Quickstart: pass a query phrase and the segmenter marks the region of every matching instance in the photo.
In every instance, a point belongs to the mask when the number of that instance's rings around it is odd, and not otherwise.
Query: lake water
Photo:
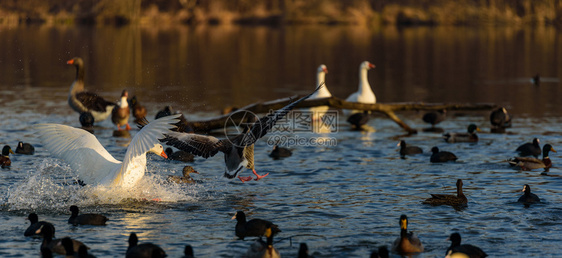
[[[559,79],[562,75],[562,34],[554,28],[467,28],[437,27],[407,28],[385,27],[378,29],[341,26],[255,27],[217,26],[149,28],[143,27],[0,27],[0,145],[8,144],[15,148],[18,141],[30,142],[37,148],[34,156],[11,155],[12,168],[0,170],[0,257],[39,256],[40,239],[24,238],[23,231],[28,227],[27,213],[38,212],[40,220],[53,222],[58,238],[70,236],[87,244],[97,257],[124,256],[129,232],[137,232],[141,241],[159,243],[172,258],[181,256],[185,244],[191,244],[199,257],[241,257],[253,239],[237,240],[234,234],[235,221],[230,220],[236,210],[245,210],[249,218],[270,219],[283,230],[275,239],[275,245],[285,257],[296,256],[299,243],[305,242],[317,257],[366,257],[380,245],[390,246],[400,232],[398,221],[401,214],[408,214],[409,228],[417,233],[427,249],[419,257],[442,257],[450,242],[444,240],[454,231],[460,232],[464,243],[476,244],[493,257],[522,256],[558,256],[560,249],[562,214],[562,185],[559,153],[550,153],[554,166],[547,175],[539,171],[521,172],[510,168],[505,160],[514,156],[516,147],[536,137],[560,150],[562,145],[561,131],[562,111]],[[367,132],[351,131],[341,113],[334,133],[288,133],[289,137],[326,138],[337,140],[334,146],[292,146],[293,156],[280,160],[271,160],[267,136],[256,143],[256,171],[270,175],[259,182],[243,182],[223,178],[224,162],[221,154],[207,160],[200,158],[189,164],[202,174],[193,176],[201,183],[190,185],[172,185],[163,183],[168,174],[180,175],[185,163],[167,161],[150,154],[147,171],[141,187],[126,193],[101,193],[92,188],[66,184],[76,177],[67,164],[50,156],[38,140],[33,125],[46,122],[79,126],[78,115],[67,106],[67,95],[76,71],[65,62],[75,56],[83,57],[86,69],[86,88],[114,101],[125,87],[148,108],[150,120],[165,105],[171,105],[193,121],[218,115],[220,109],[307,93],[314,88],[316,68],[323,63],[330,69],[325,81],[333,95],[343,98],[356,91],[358,66],[367,59],[377,66],[369,72],[369,80],[379,102],[476,103],[495,103],[506,107],[515,119],[507,134],[490,134],[489,112],[449,112],[447,120],[438,125],[446,131],[465,131],[469,123],[476,123],[483,131],[477,144],[447,144],[436,134],[421,132],[409,137],[393,122],[378,114],[373,115]],[[420,204],[432,193],[455,193],[454,183],[462,178],[469,208],[458,211],[446,206],[433,207]],[[112,137],[114,125],[107,119],[96,126],[96,137],[118,160],[124,156],[129,139]],[[83,212],[100,212],[111,218],[106,227],[67,225],[69,205],[78,205]],[[460,158],[456,163],[432,164],[428,161],[432,146],[454,152]],[[544,203],[525,208],[516,203],[524,184],[528,184]],[[396,144],[401,139],[425,149],[423,154],[400,160]],[[421,120],[423,111],[397,114],[413,128],[421,129],[429,126]],[[529,80],[539,72],[542,84],[536,87]],[[141,201],[146,197],[161,198],[161,202]]]

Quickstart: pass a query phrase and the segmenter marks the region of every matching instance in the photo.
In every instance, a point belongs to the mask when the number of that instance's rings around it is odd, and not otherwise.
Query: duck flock
[[[238,135],[225,139],[194,133],[185,117],[168,107],[158,113],[153,121],[147,121],[147,109],[140,104],[136,97],[129,98],[128,91],[124,89],[117,103],[108,101],[96,94],[85,90],[84,79],[84,61],[77,56],[66,63],[76,67],[76,79],[71,85],[68,101],[69,106],[79,114],[80,128],[57,124],[40,124],[36,126],[43,147],[54,157],[64,160],[78,176],[80,185],[94,185],[125,189],[135,187],[145,173],[147,161],[145,153],[150,152],[165,158],[186,162],[193,162],[195,155],[207,159],[222,151],[224,158],[224,177],[231,179],[236,178],[243,182],[264,179],[269,173],[261,175],[255,170],[254,143],[265,135],[299,103],[308,99],[332,97],[324,82],[328,70],[325,64],[317,68],[317,88],[309,94],[276,111],[248,122]],[[245,211],[237,211],[232,219],[237,221],[232,231],[241,240],[252,236],[257,240],[248,246],[246,257],[281,257],[274,245],[273,237],[281,232],[283,228],[270,221],[256,218],[247,221]],[[29,213],[28,218],[31,224],[24,233],[24,237],[39,237],[43,239],[38,249],[43,257],[51,257],[54,253],[70,257],[93,257],[88,252],[89,246],[69,237],[55,238],[55,226],[51,223],[39,220],[37,213]],[[542,169],[546,174],[553,165],[549,157],[550,152],[556,152],[549,143],[540,148],[540,140],[536,138],[514,150],[520,155],[504,161],[510,166],[523,170]],[[94,135],[94,124],[110,117],[116,128],[114,136],[127,136],[132,127],[129,123],[131,114],[140,129],[132,138],[122,161],[116,159],[103,147]],[[400,255],[411,255],[424,252],[424,241],[408,230],[408,216],[404,214],[398,218],[399,233],[389,248],[382,246],[372,252],[371,257],[389,257],[389,252]],[[443,140],[448,143],[477,142],[480,129],[474,124],[468,124],[466,132],[445,132],[436,126],[446,119],[446,109],[424,114],[423,121],[432,126],[423,131],[442,133]],[[432,206],[447,205],[459,210],[467,208],[468,199],[463,192],[463,179],[456,179],[456,194],[434,194],[420,203]],[[126,257],[166,257],[166,251],[154,243],[140,243],[136,232],[130,232]],[[359,90],[348,97],[346,101],[374,104],[376,99],[367,78],[367,71],[376,67],[366,60],[359,67]],[[453,231],[448,240],[452,242],[450,247],[442,253],[448,257],[487,257],[482,249],[470,244],[461,244],[461,234]],[[71,215],[67,222],[75,226],[85,225],[104,226],[112,220],[101,214],[79,214],[79,207],[72,205],[69,209]],[[506,128],[511,127],[511,119],[506,109],[501,106],[490,113],[491,131],[497,133],[505,133]],[[0,162],[2,168],[9,168],[11,164],[10,155],[34,155],[36,149],[29,143],[19,142],[15,152],[7,145],[3,147]],[[343,110],[353,130],[361,130],[369,120],[370,113],[356,110]],[[458,158],[455,154],[435,146],[429,159],[431,163],[455,162]],[[189,184],[198,183],[189,174],[200,173],[190,165],[183,168],[183,176],[168,176],[168,182]],[[403,159],[423,152],[422,148],[406,144],[406,140],[399,140],[399,156]],[[527,206],[540,202],[540,198],[531,192],[531,186],[526,184],[523,188],[523,195],[516,201]],[[281,159],[292,155],[292,151],[276,145],[270,155],[273,159]],[[322,106],[310,108],[314,115],[314,121],[320,121],[330,107]],[[298,257],[308,257],[308,245],[301,243]],[[185,245],[184,257],[193,257],[193,247]],[[255,177],[240,175],[249,169]]]

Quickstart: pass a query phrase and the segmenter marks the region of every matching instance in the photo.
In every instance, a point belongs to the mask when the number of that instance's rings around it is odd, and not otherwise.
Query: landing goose
[[[254,143],[268,132],[275,124],[278,120],[282,118],[299,103],[310,97],[314,93],[324,86],[320,85],[315,91],[291,103],[280,109],[270,113],[252,124],[243,132],[232,138],[220,140],[212,136],[188,133],[176,132],[169,132],[162,141],[179,149],[206,158],[216,155],[219,151],[224,153],[226,168],[224,176],[230,179],[235,178],[244,167],[251,169],[257,180],[269,175],[258,175],[254,168]],[[237,176],[242,182],[251,181],[252,177],[245,177]]]
[[[144,175],[146,168],[146,152],[152,152],[165,158],[167,157],[161,144],[159,144],[158,139],[164,138],[164,134],[168,133],[173,126],[172,124],[177,122],[177,115],[161,118],[149,123],[140,130],[133,138],[128,147],[122,162],[115,159],[100,143],[94,135],[84,130],[65,125],[55,124],[41,124],[37,126],[39,137],[43,144],[44,148],[48,150],[52,155],[63,160],[68,163],[84,183],[94,185],[130,187],[134,186]]]

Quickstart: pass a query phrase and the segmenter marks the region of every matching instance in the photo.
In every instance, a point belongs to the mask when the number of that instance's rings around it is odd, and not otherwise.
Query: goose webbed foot
[[[270,174],[268,173],[266,174],[262,176],[262,175],[257,174],[257,173],[254,168],[252,171],[255,176],[256,174],[256,178],[253,180],[257,181],[267,176],[268,175]]]
[[[252,179],[252,177],[250,176],[246,177],[238,176],[238,177],[242,182],[251,181]]]

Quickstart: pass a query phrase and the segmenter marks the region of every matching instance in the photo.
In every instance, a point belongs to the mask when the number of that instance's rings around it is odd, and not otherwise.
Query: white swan
[[[71,127],[66,125],[54,124],[41,124],[37,126],[39,137],[46,149],[54,156],[67,162],[78,175],[80,180],[87,184],[115,187],[133,187],[144,175],[146,167],[146,152],[153,152],[165,158],[167,158],[163,148],[158,139],[164,138],[164,134],[170,132],[177,120],[178,115],[174,115],[158,119],[144,126],[132,139],[127,149],[123,162],[116,160],[100,143],[94,135],[82,129]]]
[[[323,64],[318,67],[317,72],[317,76],[316,85],[319,85],[324,82],[324,87],[323,87],[313,94],[309,99],[312,99],[327,98],[332,96],[327,87],[325,83],[325,77],[328,72],[327,66]],[[329,109],[329,106],[320,106],[316,107],[313,107],[308,110],[313,113],[312,114],[313,121],[321,121],[322,118]]]
[[[361,63],[359,70],[359,84],[358,91],[350,95],[345,101],[351,102],[355,102],[369,104],[376,104],[376,98],[374,94],[368,81],[368,76],[367,71],[375,67],[375,65],[367,61]],[[358,110],[354,110],[350,113],[363,112]],[[345,114],[350,114],[349,110],[344,110]]]

